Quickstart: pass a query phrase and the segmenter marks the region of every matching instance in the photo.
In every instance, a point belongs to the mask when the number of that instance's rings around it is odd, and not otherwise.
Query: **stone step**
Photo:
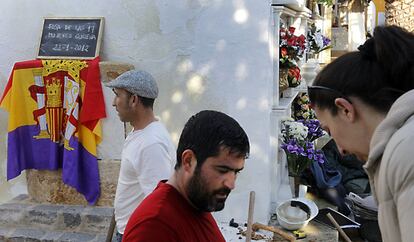
[[[43,229],[36,228],[32,227],[26,227],[24,228],[0,228],[0,242],[21,242],[25,241],[36,242],[61,242],[65,241],[78,242],[106,242],[106,235],[100,234],[89,233],[77,232],[54,231]]]
[[[113,213],[113,207],[101,207],[76,205],[41,204],[30,201],[30,198],[26,195],[21,195],[6,203],[0,205],[0,229],[20,229],[29,228],[37,229],[40,231],[44,230],[62,232],[88,233],[96,235],[99,234],[106,235],[109,228]]]

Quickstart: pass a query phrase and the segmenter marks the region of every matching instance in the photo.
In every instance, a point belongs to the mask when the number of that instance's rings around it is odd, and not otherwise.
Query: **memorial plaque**
[[[44,59],[92,59],[98,56],[99,52],[103,28],[104,26],[104,20],[102,17],[74,18],[54,18],[44,18],[43,26],[42,30],[37,58]]]

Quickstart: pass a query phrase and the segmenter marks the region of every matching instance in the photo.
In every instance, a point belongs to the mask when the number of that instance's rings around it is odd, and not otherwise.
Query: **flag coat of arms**
[[[90,204],[94,204],[100,196],[100,184],[96,148],[101,140],[101,130],[100,119],[106,116],[103,96],[99,73],[99,58],[90,61],[72,60],[33,60],[15,63],[11,74],[0,102],[0,106],[9,112],[8,129],[7,170],[7,180],[13,179],[26,169],[51,170],[62,169],[62,179],[64,183],[73,187],[82,194]]]

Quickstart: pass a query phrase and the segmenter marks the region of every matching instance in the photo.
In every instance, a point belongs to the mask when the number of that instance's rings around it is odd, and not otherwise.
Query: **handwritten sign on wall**
[[[91,18],[44,18],[44,20],[37,58],[44,59],[92,59],[99,55],[100,46],[104,22],[103,17]]]

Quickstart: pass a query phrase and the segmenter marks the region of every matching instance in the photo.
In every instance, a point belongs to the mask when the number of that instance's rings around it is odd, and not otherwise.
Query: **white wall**
[[[265,223],[269,215],[270,197],[270,178],[272,163],[269,159],[269,135],[272,68],[268,46],[268,25],[270,10],[268,1],[248,0],[120,0],[88,0],[57,1],[47,0],[2,0],[0,10],[0,88],[3,89],[14,62],[35,58],[41,29],[42,16],[103,16],[105,20],[104,36],[101,51],[102,60],[132,63],[136,68],[150,71],[158,81],[160,89],[160,96],[156,102],[155,111],[165,123],[176,143],[184,124],[191,115],[203,109],[214,109],[222,111],[237,119],[248,133],[251,143],[251,155],[238,179],[237,187],[231,194],[224,210],[215,215],[218,220],[227,221],[233,217],[238,221],[247,220],[248,194],[251,189],[256,191],[255,219]],[[109,117],[104,123],[105,140],[99,153],[106,158],[119,157],[122,141],[122,126],[110,105],[112,94],[105,90]],[[5,163],[6,124],[6,114],[3,110],[0,114],[0,135],[0,161]],[[1,164],[0,184],[4,183],[5,165]],[[1,190],[3,198],[12,195]],[[114,136],[116,141],[107,139]]]

